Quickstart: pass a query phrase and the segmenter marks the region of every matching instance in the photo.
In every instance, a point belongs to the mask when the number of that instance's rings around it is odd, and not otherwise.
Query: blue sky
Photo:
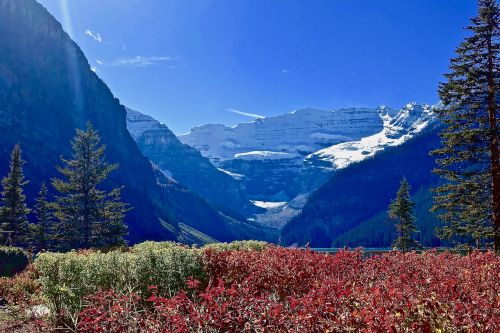
[[[85,53],[90,63],[123,104],[153,116],[165,123],[179,135],[195,126],[207,123],[235,124],[260,116],[279,115],[305,106],[328,109],[350,106],[372,106],[385,105],[399,107],[410,101],[433,103],[437,101],[436,88],[447,68],[454,50],[465,35],[463,28],[476,11],[475,0],[178,0],[38,0],[59,20]]]

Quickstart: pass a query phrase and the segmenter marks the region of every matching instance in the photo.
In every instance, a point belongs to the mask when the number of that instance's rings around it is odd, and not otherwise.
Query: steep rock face
[[[181,143],[168,127],[151,117],[127,108],[127,127],[143,154],[156,164],[165,175],[177,181],[216,205],[226,207],[238,212],[249,213],[256,209],[246,197],[237,179],[224,172],[217,169],[208,159],[204,157],[194,147]]]
[[[328,181],[311,194],[301,213],[287,224],[282,230],[282,240],[284,244],[304,244],[308,242],[314,247],[347,246],[389,246],[394,238],[394,229],[387,219],[387,207],[395,196],[402,178],[406,177],[412,188],[413,198],[416,202],[415,212],[421,232],[415,235],[423,245],[434,246],[441,245],[435,236],[434,229],[439,223],[435,216],[429,212],[431,204],[431,188],[437,184],[439,178],[431,172],[435,165],[435,158],[428,153],[439,146],[439,124],[433,123],[400,146],[390,147],[371,158],[353,164],[334,173]]]
[[[171,219],[179,222],[179,231],[177,235],[177,240],[184,243],[191,244],[203,244],[207,242],[219,241],[226,242],[241,239],[259,239],[273,241],[277,236],[272,234],[273,239],[262,230],[258,230],[253,226],[246,222],[244,218],[231,212],[225,212],[212,206],[201,197],[175,181],[171,178],[166,177],[162,171],[154,164],[155,176],[160,187],[163,201],[167,203],[173,215]]]
[[[75,128],[84,128],[89,120],[97,130],[106,147],[106,157],[110,162],[119,164],[119,169],[111,174],[105,185],[107,187],[124,185],[123,200],[131,204],[133,208],[127,215],[126,221],[129,227],[130,239],[133,243],[144,240],[178,240],[188,242],[202,242],[207,239],[230,240],[238,238],[227,226],[235,222],[208,204],[201,198],[180,185],[171,182],[155,170],[149,160],[143,156],[126,127],[126,110],[112,94],[108,88],[91,69],[83,53],[64,31],[59,23],[35,0],[0,0],[0,175],[7,172],[10,151],[15,143],[20,143],[23,149],[23,155],[27,162],[25,169],[27,177],[32,180],[27,188],[28,197],[33,200],[43,180],[48,181],[55,176],[59,176],[54,167],[60,163],[60,155],[68,157],[71,153],[70,141],[75,134]]]
[[[111,162],[119,163],[120,168],[111,175],[108,185],[125,184],[123,198],[135,208],[128,215],[127,221],[132,242],[147,239],[175,239],[177,227],[176,223],[167,219],[168,213],[162,204],[160,190],[157,186],[153,172],[147,159],[143,157],[126,128],[125,121],[125,110],[103,82],[91,70],[86,58],[78,47],[63,30],[60,24],[39,4],[32,0],[0,0],[0,133],[0,173],[5,174],[8,163],[9,153],[15,143],[20,142],[27,162],[26,173],[32,180],[27,190],[31,198],[42,180],[47,181],[56,174],[55,165],[59,163],[59,155],[70,156],[70,140],[75,134],[75,128],[83,128],[89,120],[100,133],[103,143],[107,145],[106,155]],[[159,218],[171,224],[171,231],[160,224]]]
[[[299,183],[298,175],[299,175],[301,166],[295,158],[267,159],[246,159],[234,158],[236,159],[223,161],[220,165],[223,170],[228,170],[234,174],[238,174],[238,178],[243,184],[249,197],[255,200],[272,201],[287,201],[295,196],[298,191]]]

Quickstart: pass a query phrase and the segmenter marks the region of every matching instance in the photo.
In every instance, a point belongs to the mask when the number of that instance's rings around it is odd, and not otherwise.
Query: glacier
[[[344,167],[351,162],[356,162],[371,156],[385,147],[401,144],[426,127],[435,117],[432,106],[425,104],[409,103],[400,109],[394,109],[384,106],[376,108],[350,108],[333,110],[303,109],[279,116],[258,119],[252,122],[239,124],[231,127],[219,124],[211,124],[193,128],[190,132],[178,136],[180,141],[195,148],[216,165],[220,165],[229,160],[254,160],[299,159],[309,165],[316,160],[329,161],[333,169]]]
[[[332,173],[349,165],[371,157],[389,147],[400,145],[415,136],[437,120],[434,110],[434,106],[412,102],[398,109],[382,106],[374,108],[346,108],[331,110],[323,110],[310,108],[297,110],[286,114],[256,120],[231,126],[212,124],[195,127],[188,133],[177,136],[180,141],[195,148],[221,170],[236,177],[254,204],[261,208],[266,208],[265,212],[251,216],[252,220],[279,228],[291,218],[299,213],[309,193],[328,180]]]
[[[127,108],[127,127],[144,154],[157,164],[166,176],[181,183],[201,195],[209,201],[241,213],[249,220],[264,226],[279,229],[291,219],[299,214],[310,193],[327,181],[335,171],[374,156],[389,147],[401,145],[422,131],[437,120],[434,111],[435,107],[427,104],[409,103],[398,109],[382,106],[374,108],[348,108],[329,110],[307,108],[277,116],[264,118],[231,126],[212,124],[195,127],[188,133],[176,136],[163,124],[153,118]]]
[[[354,162],[359,162],[369,157],[373,156],[378,152],[388,147],[400,145],[427,127],[435,118],[433,107],[426,105],[418,105],[415,103],[410,103],[394,114],[394,111],[384,107],[379,108],[378,112],[383,123],[383,129],[379,132],[356,141],[350,141],[334,145],[311,154],[305,158],[305,163],[315,164],[315,160],[331,162],[326,164],[326,167],[334,170],[344,168]]]
[[[260,119],[247,123],[243,123],[230,127],[219,124],[211,124],[193,128],[189,133],[177,136],[180,141],[196,148],[206,157],[212,160],[216,165],[223,161],[239,158],[247,159],[252,156],[257,159],[262,159],[266,156],[270,158],[283,157],[285,156],[299,158],[337,143],[359,139],[382,130],[383,125],[378,114],[369,108],[352,108],[329,111],[308,108],[294,111],[288,114]],[[252,152],[264,152],[250,154]]]

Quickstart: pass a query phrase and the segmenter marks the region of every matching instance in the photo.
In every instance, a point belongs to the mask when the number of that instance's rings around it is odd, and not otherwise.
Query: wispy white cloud
[[[102,61],[98,59],[97,58],[96,63],[99,65],[103,65],[103,61]]]
[[[90,37],[96,41],[100,43],[102,42],[102,38],[100,34],[100,33],[87,29],[85,32],[86,35]]]
[[[287,73],[290,71],[287,69],[282,69],[281,72],[283,73]]]
[[[265,116],[257,114],[244,112],[237,109],[231,109],[233,108],[227,110],[227,111],[241,115],[249,117],[258,119],[262,119],[266,117]]]
[[[102,62],[103,65],[116,66],[144,67],[154,65],[163,62],[171,62],[175,61],[179,59],[178,57],[166,56],[136,56],[132,57],[122,57],[108,63]]]

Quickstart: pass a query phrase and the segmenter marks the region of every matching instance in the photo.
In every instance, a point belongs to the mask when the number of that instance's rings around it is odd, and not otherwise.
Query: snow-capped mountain
[[[181,141],[198,149],[202,155],[208,158],[220,169],[237,178],[256,206],[265,208],[266,212],[252,217],[255,221],[279,227],[298,214],[306,201],[307,195],[327,181],[335,171],[344,168],[355,162],[359,162],[389,147],[401,145],[422,131],[435,121],[433,107],[425,104],[410,103],[398,110],[383,106],[376,108],[350,108],[334,110],[303,109],[279,116],[260,119],[230,127],[222,125],[207,125],[194,128],[189,133],[178,136]]]
[[[284,115],[255,120],[249,123],[244,123],[231,127],[220,125],[206,125],[194,128],[188,134],[178,136],[181,141],[196,148],[205,156],[211,159],[216,165],[231,159],[263,159],[267,160],[278,159],[300,159],[309,154],[338,143],[354,140],[379,132],[383,129],[383,123],[377,112],[367,108],[351,109],[328,111],[313,109],[302,109]]]
[[[335,169],[340,169],[345,167],[354,162],[358,162],[374,155],[387,147],[400,145],[427,127],[435,118],[432,107],[428,105],[418,105],[414,103],[410,103],[398,111],[383,106],[376,111],[383,123],[383,129],[375,134],[364,137],[359,140],[343,142],[320,150],[307,156],[305,160],[306,164],[317,165],[321,165],[326,168]]]
[[[398,110],[383,106],[376,108],[349,108],[330,111],[313,109],[303,109],[279,116],[260,119],[230,127],[222,125],[207,125],[195,128],[189,133],[176,137],[167,127],[151,117],[127,108],[127,124],[129,131],[144,155],[157,165],[166,176],[186,186],[220,207],[228,207],[261,224],[278,229],[298,214],[311,192],[326,182],[336,170],[348,167],[352,163],[371,157],[388,147],[400,145],[425,129],[435,120],[432,106],[422,104],[410,103]]]
[[[331,158],[342,152],[356,150],[361,156],[369,156],[384,147],[400,144],[427,126],[434,117],[431,106],[423,104],[410,103],[398,110],[384,106],[377,108],[352,108],[329,111],[314,109],[303,109],[279,116],[260,119],[230,127],[218,124],[214,125],[206,125],[194,128],[189,133],[177,136],[182,142],[194,147],[218,166],[226,160],[239,159],[243,160],[308,159],[317,158],[331,160],[334,167],[340,167],[350,162],[337,162]],[[360,157],[354,157],[351,161],[359,161]]]
[[[435,119],[432,106],[423,104],[409,103],[399,110],[383,106],[376,108],[349,108],[330,111],[313,109],[303,109],[279,116],[260,119],[230,127],[222,125],[207,125],[194,128],[189,133],[178,136],[181,141],[198,149],[202,155],[210,159],[216,166],[240,177],[245,183],[251,199],[265,201],[289,201],[297,195],[308,192],[318,186],[332,171],[362,160],[373,155],[387,147],[399,145],[421,131]]]

